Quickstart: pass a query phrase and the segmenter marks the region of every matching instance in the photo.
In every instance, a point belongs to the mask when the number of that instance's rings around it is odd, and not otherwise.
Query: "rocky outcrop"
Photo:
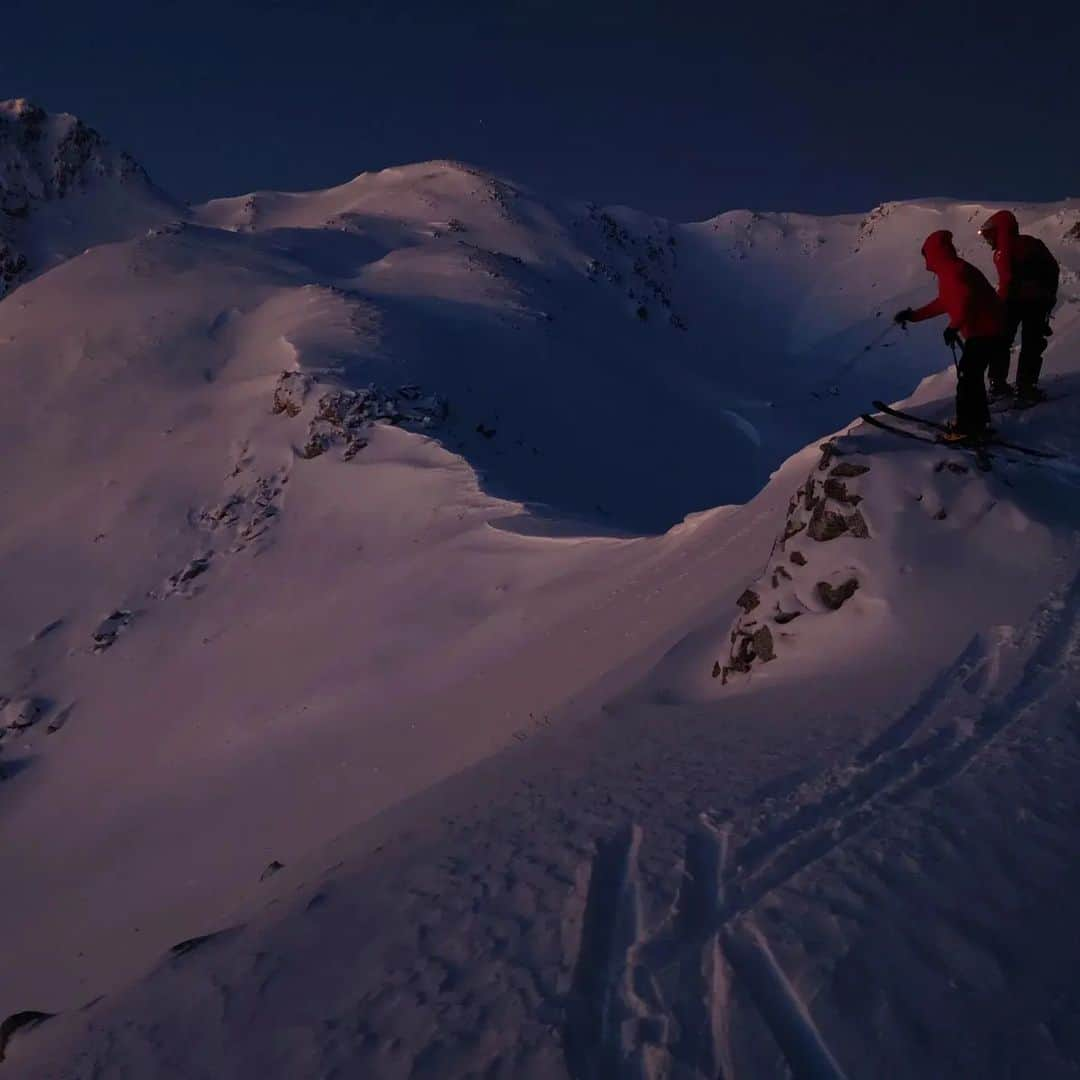
[[[128,628],[135,617],[129,609],[116,609],[102,620],[92,634],[93,652],[99,653],[111,648],[118,636]]]
[[[687,330],[686,319],[674,309],[673,294],[678,264],[678,240],[668,225],[658,220],[653,221],[650,231],[643,234],[610,212],[590,203],[587,207],[587,218],[578,224],[583,237],[595,237],[599,247],[597,255],[586,263],[585,272],[589,280],[608,283],[625,294],[629,307],[640,321],[649,322],[653,315],[662,315],[670,326],[681,331]]]
[[[310,459],[321,456],[336,446],[341,446],[343,459],[348,461],[367,445],[370,430],[375,423],[414,425],[423,428],[433,427],[446,418],[447,404],[438,395],[427,395],[415,384],[405,384],[391,392],[372,386],[357,390],[341,388],[328,390],[319,397],[309,423],[305,441],[298,453],[301,458]],[[311,376],[301,372],[284,372],[279,378],[274,393],[272,413],[296,419],[305,410],[308,398],[315,385]]]
[[[272,410],[273,415],[285,414],[290,417],[297,417],[302,410],[313,381],[309,374],[294,371],[282,373],[275,388]]]
[[[843,538],[866,541],[872,533],[860,508],[865,496],[856,489],[859,483],[870,471],[870,465],[844,459],[832,442],[822,445],[819,462],[790,500],[784,527],[774,545],[768,565],[758,580],[738,597],[735,605],[741,610],[730,631],[728,657],[714,664],[712,675],[726,683],[731,675],[749,673],[755,664],[765,664],[777,658],[792,631],[783,629],[810,612],[818,616],[839,610],[861,586],[856,573],[848,568],[820,581],[809,576],[816,561],[812,545],[826,545]],[[795,536],[802,541],[799,549],[786,550]]]
[[[837,586],[825,581],[819,581],[815,588],[818,597],[828,610],[838,610],[859,588],[858,578],[850,577]]]
[[[760,599],[757,593],[750,589],[746,589],[736,601],[736,605],[742,609],[744,613],[748,613],[759,606]]]

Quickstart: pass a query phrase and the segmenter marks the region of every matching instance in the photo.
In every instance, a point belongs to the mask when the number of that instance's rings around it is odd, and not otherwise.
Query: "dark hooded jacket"
[[[1052,306],[1056,300],[1059,278],[1059,265],[1044,243],[1035,237],[1020,233],[1018,223],[1012,212],[1004,209],[993,214],[980,229],[980,234],[987,238],[994,250],[993,260],[998,273],[998,293],[1002,300],[1008,301],[1045,303]]]
[[[958,331],[964,339],[996,337],[1005,333],[1005,320],[1003,307],[992,286],[978,269],[959,257],[953,245],[951,231],[941,230],[931,234],[924,243],[922,250],[927,268],[937,276],[939,291],[935,300],[913,312],[910,321],[917,322],[948,313],[950,327]]]

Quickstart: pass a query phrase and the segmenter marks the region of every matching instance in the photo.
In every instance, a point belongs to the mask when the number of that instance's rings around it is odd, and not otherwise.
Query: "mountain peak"
[[[44,109],[40,106],[26,98],[17,98],[0,101],[0,111],[8,116],[19,119],[25,118],[29,116],[43,118],[46,114]]]
[[[94,129],[73,115],[65,113],[51,114],[25,97],[0,102],[0,207],[10,215],[24,213],[32,201],[58,198],[102,180],[128,181],[136,179],[149,183],[144,170],[129,154],[116,150]]]
[[[143,168],[127,153],[114,148],[99,132],[69,113],[51,113],[25,97],[0,101],[0,297],[32,276],[93,244],[119,239],[176,212],[176,205],[153,186]],[[68,199],[81,202],[77,214],[66,207]]]

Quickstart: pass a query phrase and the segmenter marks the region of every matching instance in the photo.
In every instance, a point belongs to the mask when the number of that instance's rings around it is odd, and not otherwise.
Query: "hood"
[[[1001,210],[994,213],[979,229],[980,234],[995,249],[1001,245],[1005,239],[1017,236],[1020,232],[1017,220],[1012,212],[1008,210]]]
[[[925,260],[927,269],[936,273],[947,263],[957,260],[958,256],[952,241],[952,233],[947,230],[939,230],[928,236],[921,250]]]

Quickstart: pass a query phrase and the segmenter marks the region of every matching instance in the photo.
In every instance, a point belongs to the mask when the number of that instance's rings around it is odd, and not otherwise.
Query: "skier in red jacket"
[[[1005,306],[1007,343],[1011,347],[1018,329],[1022,328],[1020,352],[1017,365],[1016,395],[1022,402],[1035,403],[1044,397],[1038,386],[1043,354],[1050,334],[1049,317],[1056,303],[1059,279],[1059,265],[1044,243],[1037,238],[1021,233],[1015,216],[1008,209],[995,212],[978,231],[994,251],[993,259],[999,278],[998,293]],[[1013,389],[1007,384],[1009,357],[1007,352],[989,370],[992,396],[1011,394]]]
[[[1000,366],[1002,353],[1008,354],[1004,334],[1006,330],[1003,308],[992,286],[978,269],[959,257],[953,245],[951,232],[943,230],[930,234],[922,248],[926,268],[938,277],[938,297],[918,310],[906,309],[895,315],[895,321],[903,326],[910,322],[918,322],[948,313],[949,323],[944,333],[945,342],[951,346],[962,343],[962,353],[959,361],[955,419],[951,437],[955,440],[978,440],[986,435],[990,422],[985,383],[985,372],[988,366]]]

